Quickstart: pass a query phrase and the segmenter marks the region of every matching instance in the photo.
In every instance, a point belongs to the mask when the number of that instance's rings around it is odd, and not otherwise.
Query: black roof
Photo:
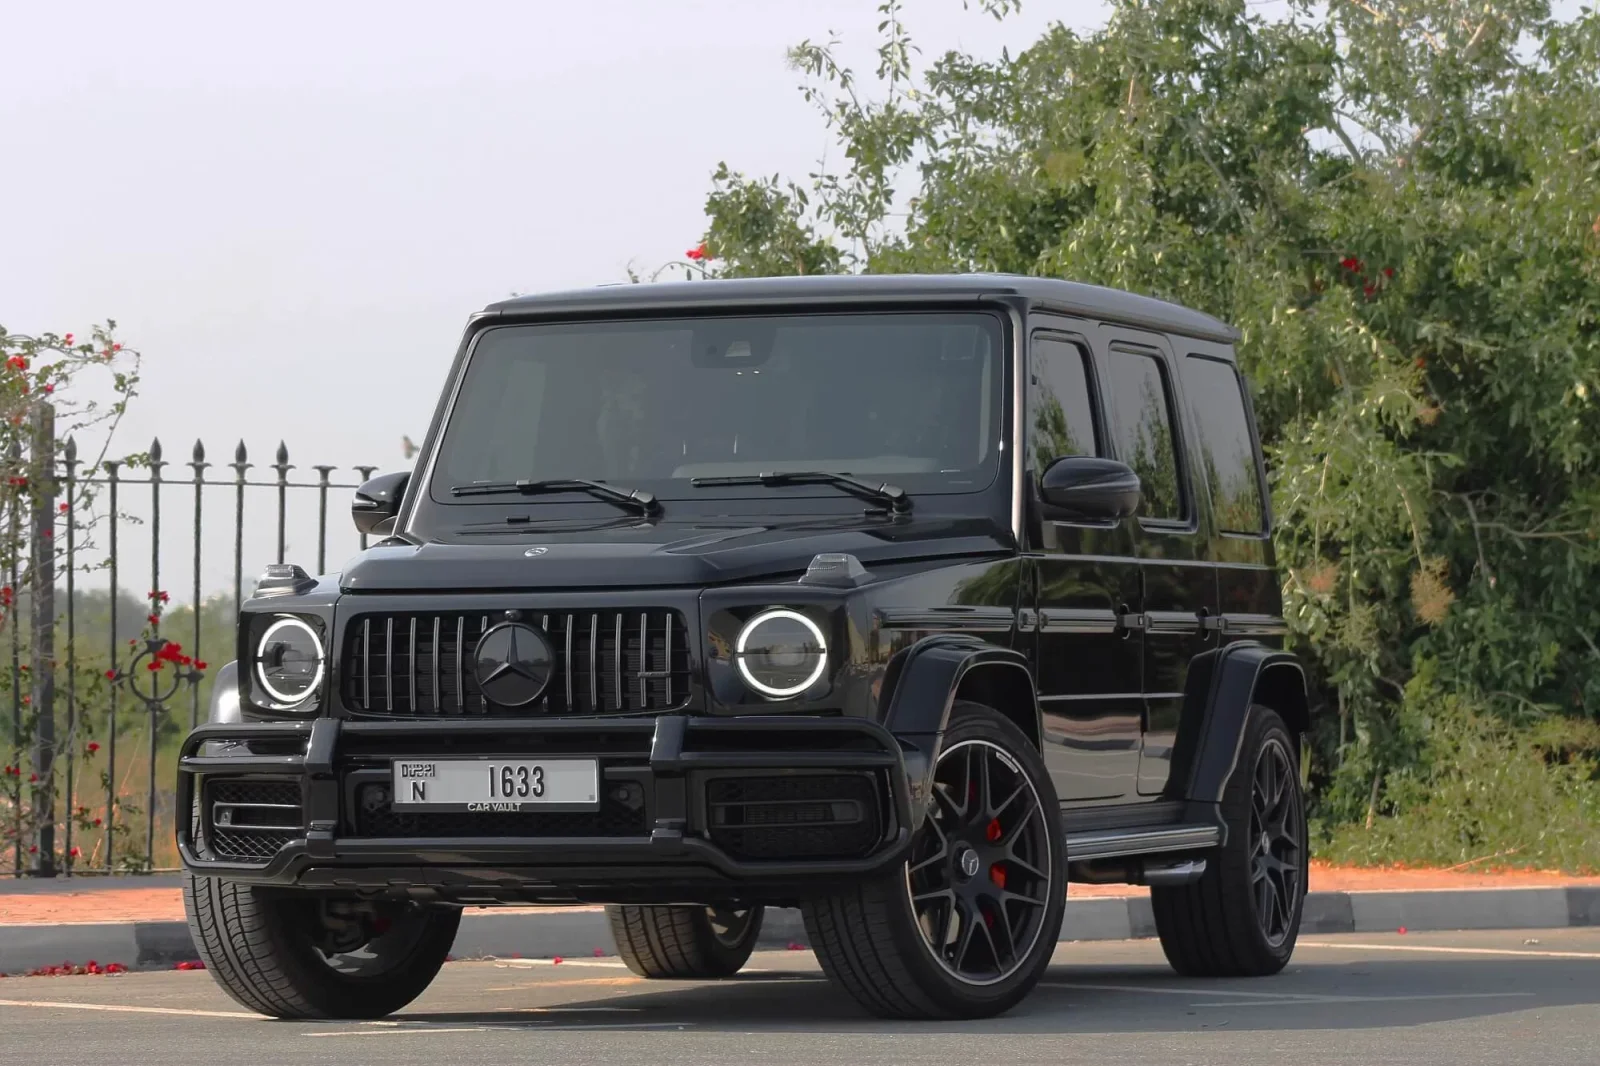
[[[1237,331],[1214,317],[1168,302],[1115,289],[1055,279],[996,274],[958,275],[869,275],[801,276],[599,286],[593,288],[516,297],[489,305],[485,310],[491,313],[567,316],[577,314],[726,309],[793,303],[884,302],[1018,296],[1035,306],[1102,321],[1112,321],[1230,343],[1238,339]]]

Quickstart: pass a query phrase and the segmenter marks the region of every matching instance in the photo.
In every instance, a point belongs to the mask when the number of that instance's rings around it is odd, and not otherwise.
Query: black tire
[[[1208,856],[1207,868],[1201,879],[1188,885],[1152,888],[1151,899],[1157,929],[1165,955],[1178,974],[1195,977],[1267,976],[1281,971],[1293,954],[1305,899],[1309,851],[1296,745],[1280,716],[1268,707],[1258,705],[1250,707],[1238,762],[1223,795],[1221,811],[1227,827],[1227,842]],[[1266,760],[1277,761],[1289,771],[1281,780],[1281,806],[1266,797],[1270,816],[1264,824],[1256,808],[1262,790],[1259,781]],[[1283,835],[1273,828],[1281,822]]]
[[[383,1017],[405,1006],[425,990],[437,974],[453,944],[461,916],[460,908],[395,903],[382,933],[358,949],[362,954],[326,956],[314,945],[313,934],[320,922],[316,896],[186,873],[183,896],[192,939],[208,971],[228,995],[247,1008],[269,1016],[288,1019],[359,1019]]]
[[[693,906],[656,906],[610,905],[605,908],[620,957],[634,973],[649,979],[715,979],[733,976],[745,965],[754,949],[761,928],[764,911],[760,906],[736,909]]]
[[[1061,926],[1066,886],[1066,860],[1057,797],[1039,752],[1015,725],[989,706],[960,700],[955,704],[936,769],[935,797],[908,862],[891,873],[851,885],[832,895],[805,901],[802,908],[811,943],[827,976],[875,1016],[905,1019],[961,1019],[993,1016],[1009,1009],[1029,994],[1048,964]],[[956,812],[946,774],[959,758],[1003,752],[1011,767],[1005,787],[1017,789],[1012,801],[1035,803],[1030,811],[1004,803],[995,809],[991,793],[975,811],[966,808],[978,799],[969,774],[961,811]],[[949,902],[921,903],[924,908],[945,907],[942,922],[913,901],[914,885],[937,870],[946,855],[950,868]],[[1008,876],[1038,901],[1028,903],[1014,927],[1006,891]],[[968,827],[991,817],[991,826],[1001,826],[1001,814],[1015,823],[983,838],[994,846],[968,844]],[[972,903],[984,923],[969,922],[961,894],[995,893],[1000,892],[987,911],[980,902]],[[967,852],[980,855],[970,866],[978,870],[989,860],[988,884],[969,870],[958,885]],[[971,963],[974,948],[981,963],[986,949],[995,971],[992,979]],[[993,918],[1004,914],[1004,949],[997,945]],[[1031,867],[1011,853],[1027,842]],[[976,932],[983,932],[987,947],[976,942]],[[1014,871],[995,875],[997,865]],[[930,890],[919,898],[942,895]]]

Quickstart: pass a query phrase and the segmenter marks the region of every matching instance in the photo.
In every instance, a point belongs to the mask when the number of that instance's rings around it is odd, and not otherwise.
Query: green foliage
[[[1274,20],[1241,0],[1117,0],[1105,28],[1085,36],[1056,25],[1021,54],[988,61],[953,52],[920,66],[897,3],[884,3],[877,78],[870,86],[837,61],[831,44],[802,43],[790,57],[843,150],[844,164],[799,183],[745,180],[723,166],[708,204],[708,246],[727,273],[1000,271],[1073,278],[1157,295],[1211,312],[1242,329],[1239,351],[1268,447],[1287,615],[1332,707],[1315,741],[1319,815],[1326,825],[1365,828],[1390,813],[1442,831],[1443,819],[1480,818],[1483,829],[1452,828],[1437,846],[1451,854],[1500,839],[1470,782],[1551,803],[1552,817],[1592,818],[1596,783],[1576,764],[1542,761],[1539,736],[1600,715],[1600,407],[1600,16],[1552,21],[1545,0],[1296,3]],[[1594,866],[1593,852],[1553,844],[1544,857]],[[1333,835],[1340,854],[1356,854],[1348,836]]]

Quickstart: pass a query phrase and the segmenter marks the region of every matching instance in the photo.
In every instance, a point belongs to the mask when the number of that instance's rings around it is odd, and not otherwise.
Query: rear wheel
[[[1221,809],[1228,830],[1226,843],[1210,856],[1205,874],[1191,885],[1151,888],[1151,903],[1163,950],[1174,969],[1187,976],[1266,976],[1280,971],[1294,953],[1306,891],[1309,855],[1304,808],[1293,739],[1277,712],[1259,704],[1250,709],[1238,763],[1224,793]]]
[[[712,979],[732,976],[745,965],[758,939],[764,911],[761,906],[739,907],[657,906],[612,905],[605,908],[620,956],[631,970],[643,977],[661,979]]]
[[[231,997],[251,1010],[283,1019],[374,1018],[392,1013],[415,999],[430,984],[450,952],[460,921],[460,909],[402,901],[374,901],[320,896],[185,874],[184,897],[191,937],[210,974]]]
[[[1057,799],[1040,755],[1015,725],[989,706],[963,701],[956,704],[935,769],[931,802],[906,865],[890,873],[803,905],[808,932],[825,973],[874,1014],[898,1018],[975,1018],[999,1014],[1019,1002],[1036,984],[1053,951],[1063,914],[1065,861]]]

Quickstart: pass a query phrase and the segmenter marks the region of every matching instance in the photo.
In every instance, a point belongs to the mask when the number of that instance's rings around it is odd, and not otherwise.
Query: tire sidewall
[[[1292,735],[1280,716],[1273,709],[1255,704],[1250,710],[1241,755],[1225,796],[1223,813],[1228,825],[1228,840],[1222,851],[1222,860],[1234,868],[1230,871],[1246,888],[1236,896],[1243,919],[1240,923],[1248,933],[1254,951],[1283,965],[1292,955],[1297,941],[1307,893],[1310,852],[1303,791],[1301,787],[1299,753]],[[1292,771],[1289,784],[1298,815],[1301,835],[1299,870],[1299,887],[1289,918],[1288,932],[1281,943],[1273,945],[1260,925],[1250,878],[1251,843],[1249,836],[1253,781],[1257,763],[1266,746],[1274,740],[1281,744],[1287,754]]]
[[[1021,767],[1037,792],[1051,847],[1051,885],[1040,931],[1025,963],[1004,980],[979,986],[957,980],[934,958],[921,933],[907,890],[904,865],[896,868],[887,887],[892,897],[892,934],[897,949],[928,996],[954,1014],[993,1013],[1020,1000],[1034,986],[1049,963],[1059,935],[1066,894],[1066,860],[1058,798],[1041,756],[1017,726],[993,709],[981,704],[958,701],[952,710],[949,725],[942,739],[941,752],[968,740],[983,740],[998,745]]]

